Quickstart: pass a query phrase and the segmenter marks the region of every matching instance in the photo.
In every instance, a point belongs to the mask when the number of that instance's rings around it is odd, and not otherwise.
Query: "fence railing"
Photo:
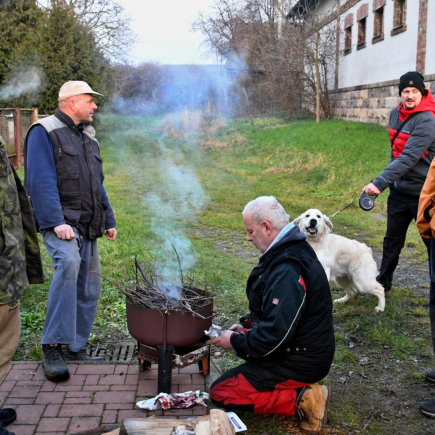
[[[23,165],[23,157],[22,152],[26,135],[29,128],[32,124],[38,120],[38,109],[36,108],[31,109],[9,108],[0,108],[0,134],[6,143],[6,149],[10,161],[17,169]]]

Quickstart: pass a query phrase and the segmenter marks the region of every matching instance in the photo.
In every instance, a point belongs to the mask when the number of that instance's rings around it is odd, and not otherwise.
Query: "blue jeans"
[[[92,326],[94,321],[101,289],[101,280],[100,265],[96,240],[91,240],[86,236],[82,236],[74,227],[75,238],[70,240],[60,240],[52,229],[41,231],[47,250],[51,258],[55,273],[50,287],[43,333],[41,344],[68,344],[71,351],[77,352],[85,346],[89,338]]]

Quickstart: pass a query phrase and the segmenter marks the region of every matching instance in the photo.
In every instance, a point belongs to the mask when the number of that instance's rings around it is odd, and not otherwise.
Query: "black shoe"
[[[45,375],[48,380],[55,382],[60,382],[69,379],[70,375],[67,366],[65,362],[59,345],[53,346],[47,344],[43,344],[42,347],[43,357],[42,364],[45,371]]]
[[[426,372],[426,381],[433,383],[435,383],[435,370],[428,370],[430,371]]]
[[[11,432],[4,428],[2,423],[0,420],[0,435],[15,435],[15,433]]]
[[[85,361],[89,362],[96,361],[103,361],[105,357],[92,357],[86,353],[87,352],[83,349],[82,349],[78,352],[73,352],[69,350],[65,352],[65,359],[68,361]]]
[[[384,292],[387,293],[391,291],[392,285],[392,280],[384,278],[379,279],[379,275],[376,279],[378,282],[378,283],[382,285],[384,289]]]
[[[435,398],[431,400],[422,402],[419,405],[419,409],[421,413],[430,418],[435,418]]]
[[[12,423],[16,420],[17,416],[16,412],[14,409],[10,408],[3,408],[5,409],[0,409],[0,421],[4,427]]]

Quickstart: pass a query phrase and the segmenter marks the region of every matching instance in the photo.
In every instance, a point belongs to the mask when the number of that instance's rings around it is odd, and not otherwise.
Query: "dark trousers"
[[[419,198],[404,194],[391,187],[387,203],[387,228],[383,243],[383,253],[381,266],[377,280],[383,285],[385,290],[389,291],[392,285],[393,275],[399,261],[399,257],[402,249],[405,243],[407,231],[411,222],[416,220],[417,216]],[[430,244],[430,239],[422,239],[427,248],[429,256]]]

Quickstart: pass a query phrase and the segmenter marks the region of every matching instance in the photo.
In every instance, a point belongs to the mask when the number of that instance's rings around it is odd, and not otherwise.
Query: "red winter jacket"
[[[389,123],[389,136],[391,141],[403,122],[412,114],[417,113],[405,125],[401,132],[397,136],[391,150],[391,160],[389,166],[372,182],[382,191],[392,184],[396,189],[412,196],[419,196],[428,172],[429,167],[435,155],[435,102],[431,93],[426,89],[419,105],[411,110],[403,108],[403,102],[391,112]]]

